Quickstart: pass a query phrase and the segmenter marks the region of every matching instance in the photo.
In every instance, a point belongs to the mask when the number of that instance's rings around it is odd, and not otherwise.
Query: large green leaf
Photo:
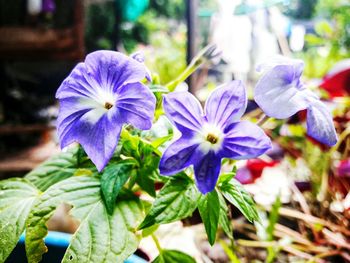
[[[27,181],[23,179],[16,178],[0,181],[0,262],[4,262],[16,245],[20,236],[24,230],[26,221],[33,204],[40,194],[37,189]]]
[[[152,263],[196,263],[196,261],[190,256],[180,251],[174,250],[162,250],[160,254]]]
[[[27,175],[24,177],[30,181],[42,191],[44,191],[52,185],[69,177],[73,176],[77,169],[78,159],[79,147],[73,147],[68,150],[57,155],[49,159],[27,174]]]
[[[251,196],[237,180],[233,178],[232,180],[222,182],[219,186],[220,189],[225,198],[232,204],[239,209],[246,218],[251,222],[256,221],[254,220],[259,220],[259,217],[256,208],[256,206]]]
[[[154,224],[163,224],[168,223],[185,218],[191,215],[196,208],[200,195],[193,181],[189,177],[185,176],[175,176],[167,183],[164,186],[157,196],[150,211],[142,223],[139,228],[141,229],[152,226]]]
[[[199,201],[198,207],[200,214],[201,217],[204,224],[205,228],[208,238],[209,243],[212,245],[215,243],[216,235],[217,230],[218,226],[220,211],[220,204],[218,195],[216,191],[217,190],[215,190],[205,195],[202,195]]]
[[[135,198],[118,201],[112,215],[108,214],[103,202],[100,192],[100,182],[98,178],[86,176],[75,176],[60,182],[52,186],[43,194],[34,207],[27,221],[26,240],[26,249],[29,263],[41,261],[42,255],[47,249],[45,246],[43,239],[47,234],[46,222],[52,215],[57,206],[63,202],[72,205],[71,215],[80,221],[80,225],[76,233],[73,235],[71,243],[67,250],[62,262],[92,262],[96,263],[103,262],[122,262],[137,249],[139,238],[135,234],[137,226],[142,219],[143,215],[140,202]]]
[[[134,162],[130,161],[123,161],[118,163],[112,163],[106,167],[103,171],[101,179],[101,188],[102,196],[106,206],[108,213],[112,215],[114,211],[114,208],[116,203],[116,199],[121,189],[128,179],[129,179],[132,168],[133,168]]]

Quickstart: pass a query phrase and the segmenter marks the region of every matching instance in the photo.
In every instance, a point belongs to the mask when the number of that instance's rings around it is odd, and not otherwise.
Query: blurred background
[[[55,93],[60,84],[78,62],[83,61],[86,54],[99,49],[117,50],[129,54],[140,50],[144,53],[147,66],[160,84],[166,84],[181,74],[198,51],[209,44],[216,44],[222,56],[201,67],[181,88],[187,88],[203,101],[217,85],[237,78],[246,82],[252,98],[252,90],[258,78],[255,68],[258,63],[277,54],[300,58],[305,61],[304,77],[310,86],[317,88],[317,92],[337,112],[336,127],[338,131],[344,130],[349,119],[350,65],[350,2],[346,0],[121,0],[0,0],[0,179],[24,175],[44,160],[58,152],[55,123],[58,111]],[[250,173],[247,179],[242,172],[240,180],[250,183],[260,176],[263,168],[274,164],[248,162]],[[315,149],[311,150],[303,158],[317,170],[322,159],[323,147]],[[300,139],[300,129],[292,124],[284,133]],[[60,218],[60,229],[70,232],[77,226],[70,222],[65,224]],[[342,199],[350,189],[350,173],[347,167],[347,181],[341,185],[344,192]],[[296,152],[286,141],[279,144],[287,146],[282,150],[291,156]],[[344,150],[343,160],[347,160],[350,151]],[[302,168],[294,173],[304,174],[306,169]],[[298,155],[294,161],[295,167],[299,167]],[[261,203],[269,202],[261,196]],[[300,150],[305,143],[295,147]],[[253,102],[248,107],[255,108]],[[254,176],[257,168],[259,176]]]

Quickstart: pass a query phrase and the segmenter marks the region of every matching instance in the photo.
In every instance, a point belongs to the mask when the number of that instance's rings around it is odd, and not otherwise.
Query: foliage
[[[111,150],[106,162],[97,171],[91,152],[87,156],[82,146],[74,146],[51,158],[26,175],[24,179],[13,179],[0,181],[0,243],[2,248],[0,262],[4,262],[16,244],[21,234],[25,231],[26,251],[29,263],[40,262],[47,249],[43,240],[48,232],[47,223],[62,202],[71,206],[70,215],[80,223],[61,262],[122,262],[137,250],[141,237],[152,236],[159,250],[159,255],[153,262],[195,262],[192,257],[179,251],[162,249],[154,237],[159,226],[188,218],[198,209],[210,245],[214,245],[219,234],[225,234],[231,241],[234,249],[231,209],[235,206],[249,222],[261,222],[254,199],[235,177],[237,168],[230,158],[250,158],[261,155],[270,148],[270,140],[263,131],[253,123],[233,121],[233,116],[240,118],[246,107],[245,87],[239,82],[233,82],[215,90],[205,109],[208,116],[204,115],[200,103],[188,93],[178,93],[172,102],[179,104],[172,109],[168,99],[179,84],[202,65],[216,56],[215,47],[210,46],[201,51],[186,69],[184,62],[184,32],[178,35],[180,41],[174,44],[170,39],[175,36],[163,32],[151,39],[153,56],[146,56],[151,69],[161,75],[148,82],[144,78],[148,76],[141,70],[142,62],[130,57],[128,63],[136,65],[136,74],[145,85],[137,84],[146,90],[153,100],[152,117],[149,121],[150,125],[143,132],[138,128],[147,117],[133,108],[144,108],[145,101],[136,106],[131,103],[137,99],[141,89],[136,90],[126,103],[122,99],[120,105],[101,104],[98,100],[82,106],[94,107],[96,103],[105,116],[112,107],[135,107],[126,109],[131,121],[119,125],[120,137],[113,146],[108,145],[107,150]],[[299,144],[299,150],[304,150],[307,160],[315,173],[323,173],[328,170],[330,156],[307,147],[303,148],[305,129],[292,126],[292,139],[281,142]],[[272,246],[280,210],[281,203],[279,198],[272,208],[267,229],[267,248]],[[189,147],[169,152],[169,167],[176,168],[171,176],[162,176],[159,169],[170,145]],[[176,132],[164,115],[164,111],[181,132],[184,140],[180,145]],[[72,121],[68,119],[61,131],[64,138]],[[98,125],[98,122],[82,123],[83,127],[81,134],[86,135],[87,125]],[[331,30],[326,24],[319,28],[320,33],[328,34]],[[202,184],[213,186],[207,191],[203,191],[198,187],[200,179]],[[269,261],[273,260],[278,250],[269,249]],[[241,88],[241,92],[232,94],[231,84]],[[277,136],[281,129],[282,120],[271,136]],[[229,256],[234,263],[239,260],[232,250]],[[179,103],[184,96],[186,103],[193,103],[197,108]],[[152,21],[147,21],[149,28],[160,26]],[[95,147],[104,154],[107,147]],[[107,140],[116,139],[115,132]],[[222,243],[225,250],[229,251],[226,243]],[[99,132],[94,132],[94,136],[100,138]],[[154,118],[153,129],[145,131],[151,126]],[[119,114],[117,120],[125,118]],[[250,131],[254,135],[245,137]],[[229,152],[228,158],[221,157]],[[237,126],[242,128],[231,132]],[[224,123],[227,127],[220,131]],[[213,128],[205,125],[213,123]],[[198,168],[193,162],[197,160]],[[219,161],[214,162],[212,156]]]
[[[350,21],[350,6],[340,1],[319,1],[316,6],[315,17],[323,17],[315,25],[315,32],[306,35],[306,42],[307,44],[306,51],[301,54],[301,56],[306,62],[305,74],[309,77],[323,77],[331,68],[338,61],[349,57],[350,43],[349,29]]]

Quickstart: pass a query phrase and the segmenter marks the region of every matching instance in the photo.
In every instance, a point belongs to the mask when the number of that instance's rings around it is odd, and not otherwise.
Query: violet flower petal
[[[200,131],[204,121],[203,112],[201,106],[199,102],[193,95],[188,92],[174,92],[163,96],[163,107],[166,114],[169,119],[183,134],[189,131]]]
[[[117,93],[116,106],[118,110],[121,117],[122,122],[129,123],[138,128],[144,130],[150,129],[152,125],[152,122],[154,115],[156,101],[155,97],[149,89],[149,88],[142,84],[137,82],[138,83],[133,83],[127,84],[120,88]]]
[[[232,81],[215,89],[211,94],[206,102],[204,110],[207,118],[209,122],[215,124],[220,127],[226,126],[233,122],[237,122],[245,112],[247,105],[247,99],[246,92],[244,84],[240,81]]]
[[[131,83],[138,82],[144,79],[146,72],[144,65],[133,59],[131,59],[127,56],[121,53],[113,51],[105,51],[98,51],[91,53],[86,57],[85,62],[89,72],[90,76],[96,79],[101,88],[110,91],[115,91],[127,83]]]
[[[61,148],[63,148],[74,142],[79,142],[82,146],[87,154],[95,165],[100,172],[109,161],[113,154],[118,142],[122,124],[118,121],[119,115],[115,113],[116,109],[110,111],[101,113],[98,109],[82,109],[70,114],[66,113],[68,107],[74,108],[76,104],[73,99],[68,98],[60,101],[61,112],[59,113],[63,116],[69,116],[65,118],[58,118],[58,132],[60,136],[60,140]],[[93,116],[95,115],[100,117]]]
[[[191,139],[186,136],[182,136],[182,137],[174,142],[170,145],[168,147],[163,154],[159,165],[160,173],[163,175],[172,175],[177,173],[194,163],[193,162],[193,157],[199,154],[198,148],[198,144],[193,142],[191,144]],[[189,136],[192,137],[192,135]]]
[[[307,111],[307,134],[317,140],[329,146],[332,146],[336,144],[338,140],[337,134],[334,127],[332,115],[328,109],[325,104],[317,100],[311,101],[311,103]]]
[[[300,69],[294,65],[277,65],[263,75],[256,85],[254,92],[254,98],[256,102],[266,115],[279,119],[285,119],[295,114],[295,113],[308,107],[308,98],[316,96],[310,91],[300,86],[299,85]]]
[[[236,123],[234,123],[227,127],[225,131],[225,138],[223,143],[223,147],[220,153],[222,157],[235,159],[237,160],[255,158],[261,155],[271,148],[271,142],[262,129],[256,125],[247,121],[243,121]]]
[[[299,78],[302,74],[304,67],[304,63],[303,61],[299,59],[295,59],[287,57],[281,55],[277,55],[269,59],[264,62],[259,64],[255,69],[259,72],[266,72],[272,70],[275,66],[282,65],[292,66],[294,69],[295,74],[295,78]]]
[[[209,153],[203,156],[197,156],[198,161],[195,164],[194,162],[195,179],[197,187],[202,194],[205,194],[214,190],[220,172],[221,164],[221,158],[215,155],[214,151],[210,151]]]

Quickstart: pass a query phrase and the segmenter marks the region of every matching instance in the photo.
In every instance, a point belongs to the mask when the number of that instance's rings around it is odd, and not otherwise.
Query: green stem
[[[160,245],[158,238],[153,234],[151,234],[151,236],[160,254],[161,253],[162,253],[163,250],[161,246]]]
[[[203,61],[202,59],[198,59],[196,60],[192,60],[192,61],[180,75],[174,80],[165,85],[166,86],[170,92],[174,91],[177,86],[184,81],[194,72],[198,69],[198,67],[202,65]]]
[[[344,140],[345,140],[348,135],[350,135],[350,126],[346,128],[339,136],[338,142],[337,143],[331,150],[332,153],[337,151],[340,146]]]
[[[323,201],[326,199],[328,192],[328,184],[329,178],[328,171],[324,171],[322,174],[321,183],[320,189],[318,194],[317,197],[318,201],[322,202]]]
[[[329,176],[328,171],[324,171],[322,175],[320,189],[317,195],[317,199],[321,202],[321,201],[325,200],[328,193],[328,186]],[[330,164],[330,158],[331,158],[333,153],[334,153],[338,150],[340,146],[344,141],[350,134],[350,127],[349,125],[339,136],[339,138],[337,143],[330,151],[328,161]]]
[[[184,81],[195,71],[203,64],[218,56],[221,53],[217,51],[216,46],[217,45],[209,45],[204,48],[194,57],[190,63],[182,73],[174,80],[165,85],[168,89],[170,92],[174,91],[177,86]]]

